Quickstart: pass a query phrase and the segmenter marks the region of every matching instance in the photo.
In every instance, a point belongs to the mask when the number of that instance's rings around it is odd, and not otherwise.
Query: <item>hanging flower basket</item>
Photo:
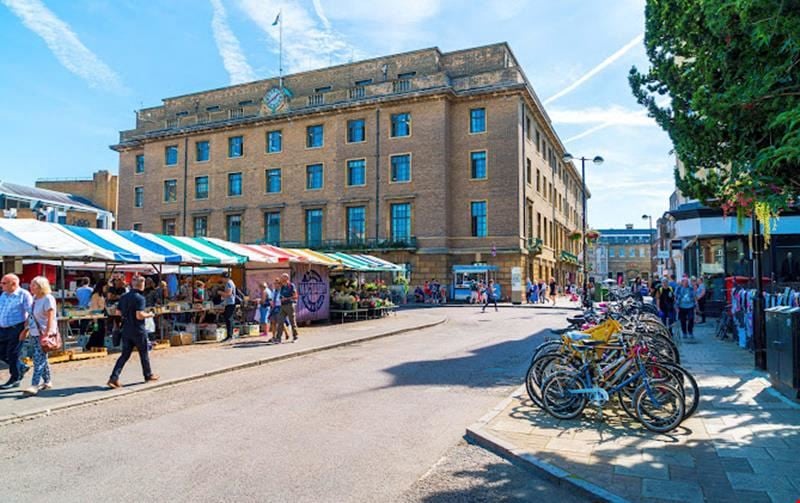
[[[595,241],[600,237],[600,233],[598,231],[594,230],[589,230],[586,232],[586,236],[587,240],[591,241]]]
[[[573,241],[577,241],[581,239],[582,235],[581,231],[576,230],[571,232],[568,236],[569,239]]]

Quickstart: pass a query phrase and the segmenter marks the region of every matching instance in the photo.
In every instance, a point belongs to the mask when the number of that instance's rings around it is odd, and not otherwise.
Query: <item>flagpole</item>
[[[282,11],[280,8],[278,18],[279,16],[279,82],[281,89],[283,88],[282,65],[282,26],[283,22]]]

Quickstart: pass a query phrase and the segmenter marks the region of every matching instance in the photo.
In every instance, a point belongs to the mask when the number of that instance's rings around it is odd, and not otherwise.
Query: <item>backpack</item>
[[[669,306],[674,306],[675,302],[675,293],[671,287],[667,286],[668,287],[661,287],[660,292],[660,296],[661,302],[666,302],[664,303],[671,305]]]

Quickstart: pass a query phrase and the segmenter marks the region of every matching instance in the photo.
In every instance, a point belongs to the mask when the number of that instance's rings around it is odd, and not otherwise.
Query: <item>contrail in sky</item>
[[[643,34],[639,34],[627,44],[593,68],[574,82],[554,95],[546,99],[543,103],[546,105],[568,94],[586,82],[619,59],[631,49],[639,44],[643,41]]]

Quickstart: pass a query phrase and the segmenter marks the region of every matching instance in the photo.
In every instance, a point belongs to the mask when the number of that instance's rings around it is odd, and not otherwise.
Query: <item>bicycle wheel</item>
[[[651,355],[657,358],[659,362],[671,362],[679,364],[680,360],[679,352],[674,342],[667,336],[657,333],[646,333],[641,336],[649,350]]]
[[[541,385],[544,380],[557,370],[562,370],[566,365],[564,361],[563,356],[557,353],[542,354],[530,365],[526,374],[525,384],[527,393],[533,402],[539,407],[543,407],[541,399]]]
[[[584,388],[578,373],[559,371],[550,376],[542,387],[542,398],[543,408],[550,414],[559,419],[572,419],[581,414],[586,405],[587,401],[586,395],[570,393]]]
[[[659,433],[666,433],[676,428],[683,420],[685,408],[685,403],[682,393],[672,386],[663,382],[657,383],[649,383],[646,379],[634,395],[634,408],[637,418],[648,430]]]
[[[532,355],[531,360],[531,364],[541,355],[558,352],[562,348],[563,344],[560,340],[548,340],[537,346]]]
[[[700,392],[698,384],[692,374],[679,365],[666,362],[661,364],[665,368],[669,370],[674,374],[676,379],[680,386],[679,390],[682,392],[685,402],[684,420],[688,418],[696,412],[700,402]]]

